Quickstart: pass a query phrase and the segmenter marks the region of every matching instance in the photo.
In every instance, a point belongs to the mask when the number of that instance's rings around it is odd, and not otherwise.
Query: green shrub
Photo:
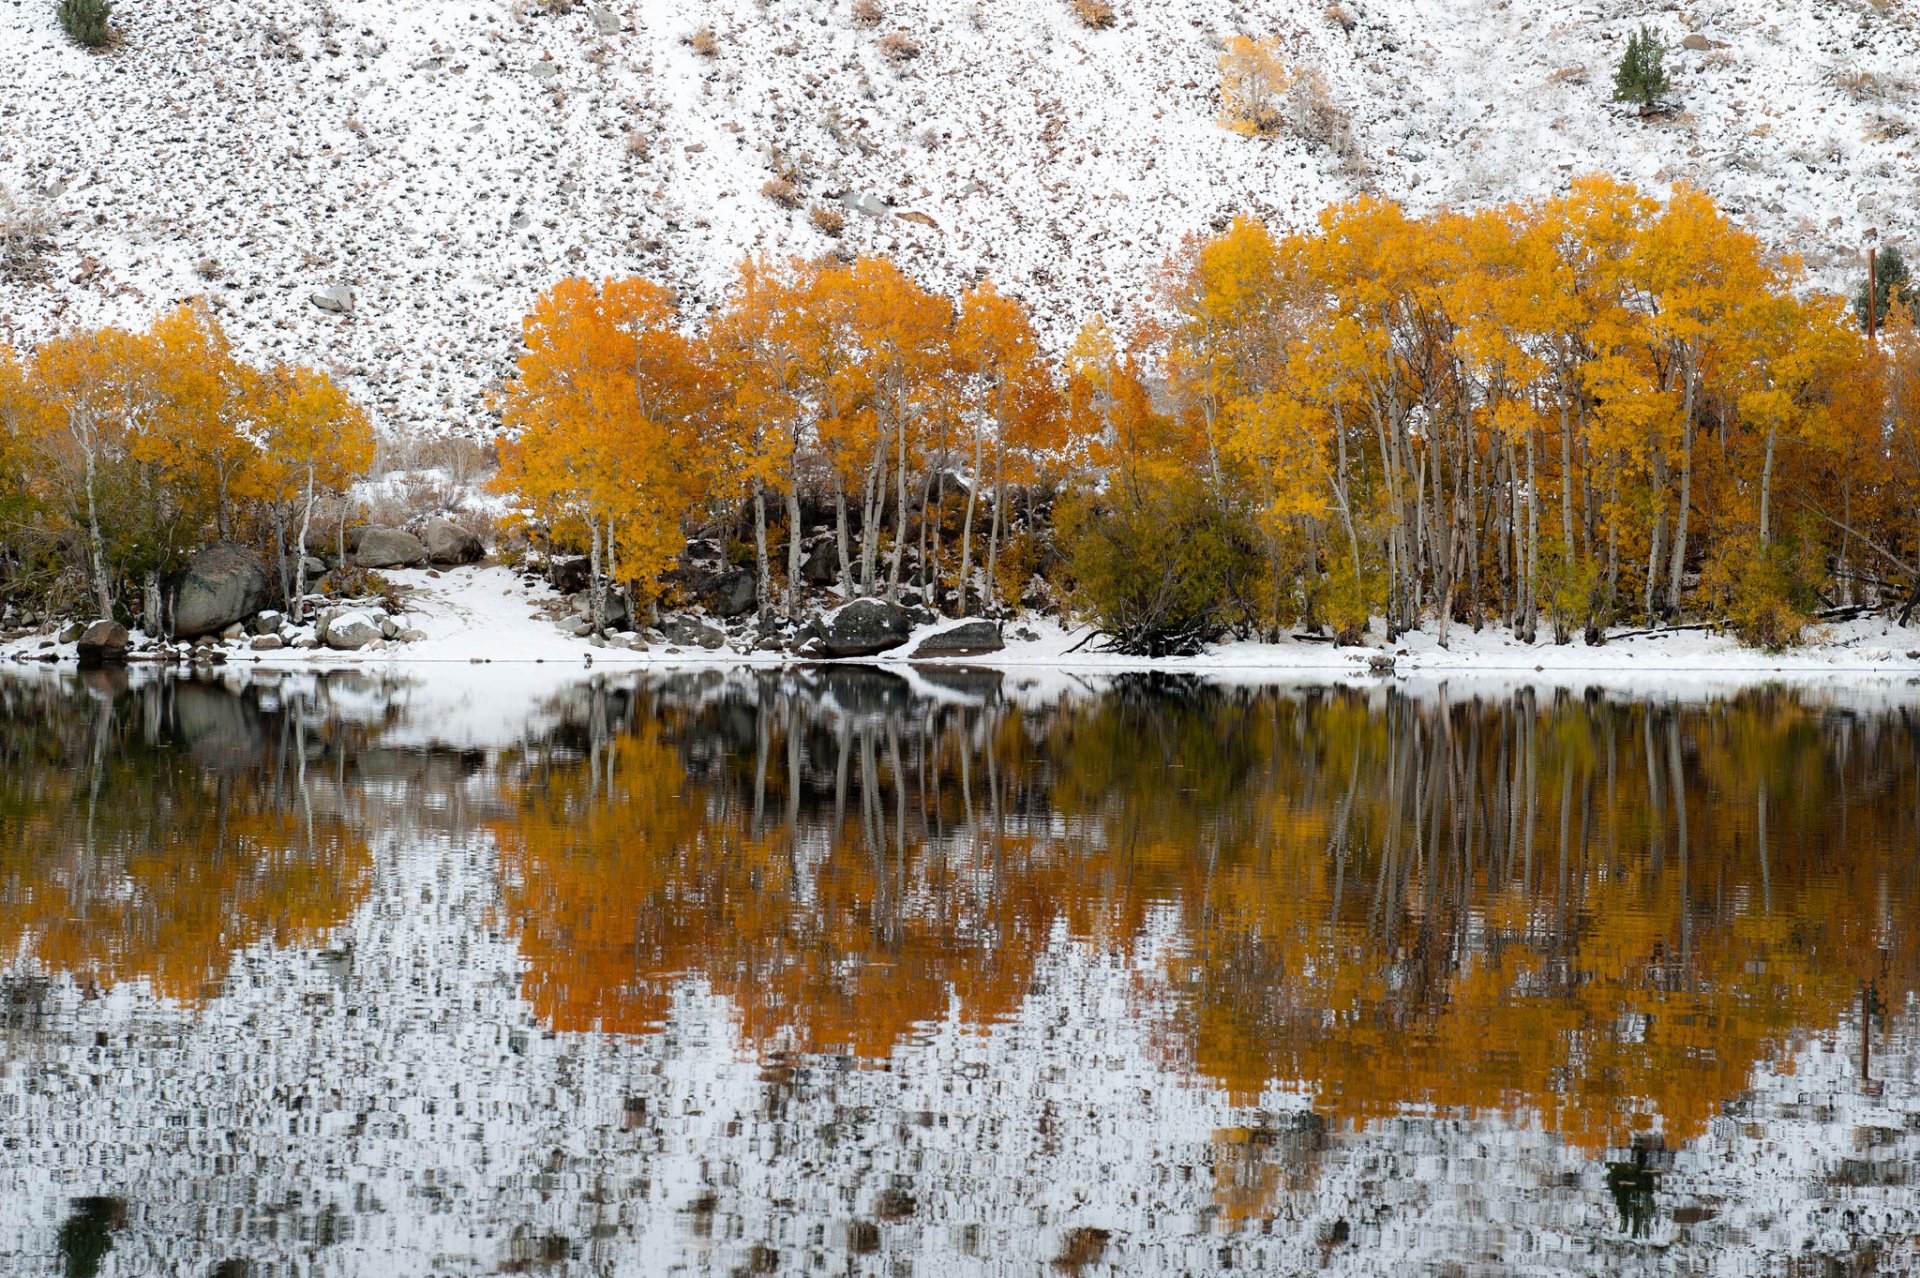
[[[1058,511],[1061,540],[1076,599],[1107,633],[1111,650],[1141,656],[1187,655],[1251,624],[1258,615],[1263,563],[1259,531],[1248,514],[1216,500],[1203,483],[1184,479],[1158,491],[1062,501]]]
[[[1554,627],[1556,644],[1567,644],[1574,630],[1582,630],[1591,635],[1598,630],[1596,600],[1599,568],[1590,560],[1583,564],[1565,545],[1556,542],[1544,557],[1539,583],[1541,606]]]
[[[1797,644],[1811,619],[1807,614],[1819,603],[1811,583],[1818,573],[1822,554],[1814,541],[1781,541],[1763,551],[1744,541],[1716,555],[1703,573],[1702,593],[1744,645],[1775,651]]]
[[[1357,576],[1349,563],[1333,568],[1315,599],[1316,608],[1325,624],[1333,630],[1336,643],[1343,646],[1356,646],[1363,642],[1372,611],[1370,602],[1374,597],[1374,583]]]
[[[1630,101],[1646,107],[1669,89],[1669,82],[1664,69],[1664,45],[1659,35],[1645,24],[1629,36],[1627,47],[1616,71],[1614,97],[1616,101]]]
[[[108,43],[110,35],[111,0],[57,0],[56,13],[60,25],[67,35],[79,45],[90,48],[102,47]]]

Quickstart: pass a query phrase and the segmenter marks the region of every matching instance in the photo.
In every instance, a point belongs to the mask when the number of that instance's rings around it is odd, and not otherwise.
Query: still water
[[[1916,689],[1782,689],[1637,697],[1536,687],[1226,686],[1161,677],[1096,681],[837,669],[537,679],[480,667],[446,674],[0,681],[0,1275],[1266,1273],[1908,1273],[1920,1266],[1920,761]]]

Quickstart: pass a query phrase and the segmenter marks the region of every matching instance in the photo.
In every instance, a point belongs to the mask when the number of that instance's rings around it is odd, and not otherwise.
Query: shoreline
[[[560,631],[544,610],[552,596],[526,586],[519,575],[502,565],[485,565],[428,576],[424,570],[392,570],[388,575],[408,588],[409,607],[399,615],[422,638],[379,650],[221,648],[219,661],[192,663],[176,654],[129,653],[129,669],[222,669],[305,671],[503,665],[606,670],[665,668],[773,668],[832,665],[958,667],[1032,675],[1188,674],[1283,680],[1296,675],[1314,680],[1484,677],[1499,681],[1537,675],[1547,682],[1573,678],[1600,684],[1686,677],[1752,683],[1777,679],[1920,678],[1920,626],[1896,626],[1888,617],[1872,616],[1811,626],[1804,644],[1776,652],[1741,647],[1732,637],[1702,629],[1640,632],[1594,647],[1578,636],[1566,644],[1522,643],[1505,630],[1453,627],[1444,648],[1430,632],[1410,632],[1391,645],[1344,647],[1315,641],[1227,642],[1193,656],[1146,658],[1075,648],[1087,638],[1088,625],[1067,627],[1050,618],[1026,618],[1003,625],[1004,649],[986,655],[911,657],[922,639],[958,623],[954,618],[917,627],[902,646],[876,655],[835,659],[738,649],[597,647]],[[75,668],[78,659],[73,643],[47,645],[44,633],[0,644],[0,668]]]

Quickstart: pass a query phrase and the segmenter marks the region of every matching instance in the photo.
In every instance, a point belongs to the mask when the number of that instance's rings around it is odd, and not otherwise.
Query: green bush
[[[1204,483],[1182,480],[1160,490],[1063,501],[1058,511],[1061,540],[1077,602],[1094,616],[1114,651],[1141,656],[1188,655],[1256,621],[1263,563],[1259,531],[1247,513],[1215,499]]]
[[[1664,45],[1659,35],[1645,24],[1629,36],[1627,47],[1616,72],[1614,97],[1616,101],[1630,101],[1646,107],[1669,89],[1669,82],[1664,69]]]
[[[1764,551],[1745,541],[1716,555],[1703,573],[1702,590],[1705,597],[1743,644],[1772,651],[1797,645],[1819,599],[1811,583],[1817,578],[1824,555],[1812,540],[1792,539],[1776,543]]]
[[[1591,635],[1598,632],[1596,600],[1598,581],[1598,566],[1590,561],[1583,563],[1563,543],[1555,542],[1545,555],[1539,582],[1541,606],[1555,628],[1555,642],[1560,645],[1569,642],[1573,631],[1581,630]]]
[[[111,0],[58,0],[56,7],[57,18],[65,33],[78,44],[90,48],[98,48],[108,43],[110,35]]]

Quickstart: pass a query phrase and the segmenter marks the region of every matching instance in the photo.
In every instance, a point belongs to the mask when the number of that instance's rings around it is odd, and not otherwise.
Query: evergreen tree
[[[1616,72],[1614,100],[1649,105],[1668,90],[1669,84],[1663,65],[1665,48],[1658,34],[1644,24],[1629,36],[1627,47]]]
[[[1869,279],[1863,279],[1854,299],[1854,309],[1862,327],[1866,327],[1870,288],[1875,326],[1883,323],[1891,304],[1896,298],[1911,299],[1909,270],[1898,248],[1889,247],[1879,252],[1873,273]]]
[[[108,42],[111,0],[58,0],[56,8],[57,18],[62,28],[76,43],[89,48],[101,47]]]

